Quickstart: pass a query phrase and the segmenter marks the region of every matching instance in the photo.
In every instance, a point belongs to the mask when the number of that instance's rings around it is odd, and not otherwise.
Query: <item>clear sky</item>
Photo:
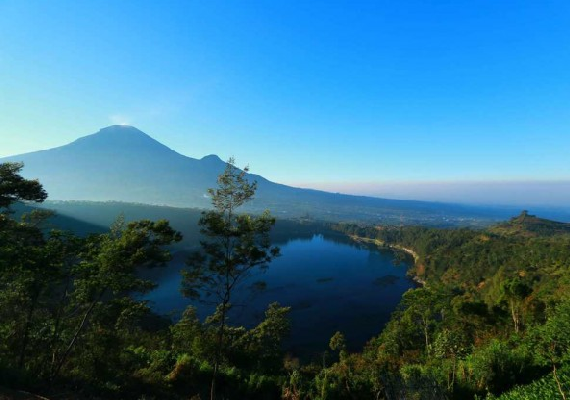
[[[570,1],[540,1],[321,1],[44,1],[0,0],[0,157],[62,145],[113,123],[132,124],[180,153],[197,158],[213,153],[225,158],[234,155],[239,164],[249,163],[253,171],[277,182],[341,191],[383,195],[382,184],[408,188],[406,198],[422,197],[411,188],[442,194],[436,183],[458,188],[466,182],[508,182],[547,181],[552,185],[570,180]],[[568,191],[560,190],[559,202],[570,198]]]

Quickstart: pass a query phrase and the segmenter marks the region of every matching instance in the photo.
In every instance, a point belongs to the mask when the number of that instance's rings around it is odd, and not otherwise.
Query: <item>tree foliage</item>
[[[38,180],[27,180],[19,174],[23,168],[23,163],[0,163],[0,209],[4,208],[8,208],[14,203],[20,201],[25,201],[42,202],[47,198],[47,194]]]
[[[19,164],[0,164],[0,398],[4,385],[59,398],[179,399],[216,397],[231,399],[481,399],[566,398],[569,394],[568,366],[570,362],[570,239],[566,227],[525,214],[499,226],[484,230],[339,224],[332,228],[401,251],[413,254],[415,263],[409,272],[418,276],[423,286],[406,292],[386,326],[359,352],[351,353],[346,338],[339,331],[323,346],[323,353],[314,360],[298,360],[294,354],[284,354],[283,343],[289,331],[288,308],[272,303],[255,326],[245,327],[232,324],[231,304],[254,271],[262,270],[278,253],[267,236],[275,220],[267,213],[256,217],[237,213],[253,197],[257,188],[231,160],[218,182],[219,187],[210,191],[214,209],[203,214],[200,224],[203,236],[202,248],[189,259],[183,289],[188,296],[216,305],[213,313],[201,321],[197,308],[189,306],[177,322],[152,313],[143,297],[155,284],[141,277],[140,269],[162,265],[170,260],[169,246],[182,238],[166,221],[141,220],[127,223],[120,217],[109,231],[80,238],[68,232],[42,228],[50,213],[39,211],[17,219],[8,209],[17,201],[44,201],[45,193],[39,183],[21,178]]]
[[[271,245],[269,232],[275,221],[267,211],[258,217],[245,214],[238,214],[237,209],[252,199],[257,187],[256,182],[249,182],[247,177],[248,167],[241,170],[236,167],[232,158],[226,164],[225,171],[218,178],[218,188],[208,190],[212,200],[213,210],[204,213],[199,223],[205,239],[201,242],[202,250],[194,254],[188,261],[189,270],[184,271],[183,292],[190,297],[214,296],[216,307],[216,321],[218,325],[216,352],[214,358],[214,368],[210,398],[215,398],[215,382],[219,367],[227,347],[227,319],[232,297],[236,290],[256,267],[266,267],[271,260],[279,254],[279,249]]]

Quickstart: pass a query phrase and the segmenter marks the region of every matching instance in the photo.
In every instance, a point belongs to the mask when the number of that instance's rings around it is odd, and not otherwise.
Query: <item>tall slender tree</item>
[[[227,319],[232,297],[237,287],[257,268],[267,266],[270,261],[279,254],[279,249],[271,245],[269,234],[271,227],[275,224],[275,220],[268,211],[258,216],[237,213],[237,209],[252,199],[257,188],[257,182],[250,182],[247,177],[248,167],[241,170],[235,166],[234,158],[230,158],[223,173],[218,178],[218,188],[208,190],[212,200],[213,210],[204,212],[199,222],[204,239],[201,243],[201,250],[193,254],[187,261],[189,269],[183,272],[183,293],[191,298],[212,297],[216,306],[215,320],[218,326],[216,337],[217,343],[213,361],[213,372],[210,390],[210,398],[214,399],[216,395],[216,380],[226,345]]]

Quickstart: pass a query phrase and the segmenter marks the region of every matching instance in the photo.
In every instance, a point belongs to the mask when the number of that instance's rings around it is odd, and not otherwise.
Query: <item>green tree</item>
[[[469,344],[465,336],[464,332],[459,329],[453,330],[447,329],[443,329],[437,335],[434,342],[434,355],[438,358],[451,360],[451,377],[448,376],[447,389],[452,391],[455,384],[455,381],[457,365],[459,359],[465,356],[469,353]]]
[[[279,249],[271,245],[269,232],[275,221],[266,210],[260,217],[237,213],[238,208],[253,199],[257,186],[257,182],[249,182],[247,178],[248,167],[241,170],[235,166],[233,158],[229,158],[223,173],[218,178],[218,189],[208,189],[214,209],[203,214],[200,220],[201,232],[205,238],[201,243],[202,249],[194,254],[187,262],[189,269],[183,272],[183,293],[190,297],[196,298],[213,296],[216,305],[217,337],[217,344],[213,362],[214,367],[209,398],[215,399],[215,384],[223,352],[226,348],[226,333],[228,312],[231,306],[231,300],[236,288],[257,268],[265,267],[279,253]]]
[[[570,361],[570,299],[559,303],[544,325],[536,327],[533,331],[530,336],[533,343],[534,354],[540,364],[550,366],[559,391],[563,399],[567,398],[559,377],[557,367],[566,364]]]
[[[508,302],[512,320],[513,320],[514,328],[515,332],[519,332],[522,322],[522,317],[524,312],[525,300],[532,292],[532,288],[528,285],[519,277],[508,279],[501,285],[501,290],[502,298]]]
[[[181,234],[172,229],[166,219],[155,222],[144,220],[126,223],[120,217],[108,233],[89,236],[79,256],[79,261],[72,267],[73,289],[66,299],[67,323],[54,333],[55,339],[50,375],[52,379],[57,377],[81,338],[86,332],[90,325],[109,326],[113,329],[118,329],[124,321],[148,311],[147,302],[131,297],[137,293],[146,293],[155,287],[155,283],[137,277],[137,267],[162,265],[171,259],[171,253],[164,247],[182,239]]]
[[[282,349],[281,348],[283,338],[290,332],[290,322],[288,318],[290,307],[281,307],[278,303],[274,302],[269,305],[265,313],[265,318],[260,324],[246,332],[236,340],[232,347],[242,349],[246,354],[247,358],[253,360],[255,372],[268,373],[274,373],[279,372],[283,365]]]
[[[346,340],[344,336],[341,332],[337,331],[331,338],[329,342],[329,348],[334,351],[338,351],[339,353],[339,358],[341,361],[345,359],[348,354],[346,350],[347,346],[346,345]]]
[[[420,328],[424,342],[425,354],[430,355],[432,344],[432,338],[434,330],[439,321],[443,319],[445,306],[443,295],[436,290],[431,288],[409,289],[402,297],[401,305],[404,309],[403,315],[403,319]]]
[[[20,173],[23,167],[23,163],[0,163],[0,209],[4,208],[8,208],[14,203],[20,201],[27,201],[42,202],[47,198],[47,194],[42,185],[36,180],[28,180],[21,176]]]
[[[6,331],[12,333],[3,338],[8,344],[6,351],[18,349],[17,368],[23,368],[30,340],[30,333],[37,311],[46,291],[57,276],[58,256],[54,253],[55,243],[61,237],[56,235],[47,240],[38,226],[52,213],[37,211],[25,215],[19,220],[12,218],[11,207],[15,202],[26,201],[43,202],[48,196],[39,181],[25,179],[20,173],[23,167],[23,163],[1,163],[0,168],[0,303],[2,320],[11,321],[12,327]]]

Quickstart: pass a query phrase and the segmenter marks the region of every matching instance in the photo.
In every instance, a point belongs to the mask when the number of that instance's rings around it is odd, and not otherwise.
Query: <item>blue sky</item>
[[[249,163],[253,171],[278,182],[349,192],[383,195],[382,185],[406,187],[408,199],[446,191],[439,186],[468,182],[512,182],[522,185],[528,181],[568,182],[570,176],[570,2],[565,1],[308,1],[304,2],[196,1],[93,1],[87,2],[2,0],[0,6],[0,157],[58,146],[114,123],[132,124],[182,154],[198,157],[214,153],[225,159],[233,155],[240,164]],[[570,192],[557,190],[559,203],[570,199]]]

